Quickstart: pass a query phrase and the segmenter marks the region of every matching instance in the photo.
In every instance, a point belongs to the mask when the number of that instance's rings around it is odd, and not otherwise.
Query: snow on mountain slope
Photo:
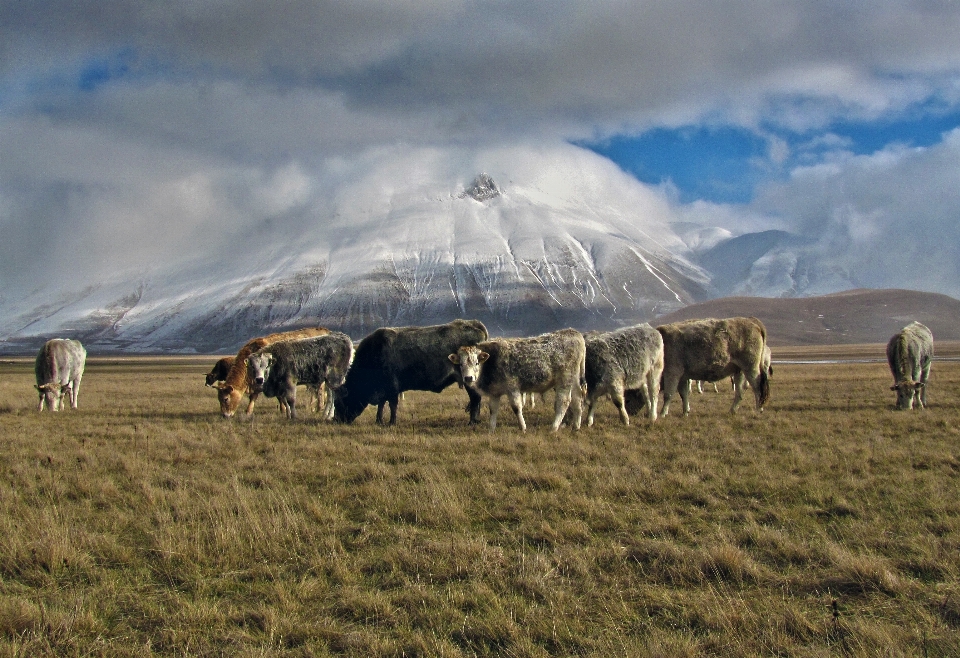
[[[706,274],[687,260],[688,249],[669,225],[671,213],[665,201],[600,157],[573,146],[544,151],[519,147],[468,154],[423,150],[390,157],[339,183],[329,198],[317,201],[307,222],[271,224],[237,239],[231,249],[209,255],[201,246],[178,262],[145,265],[140,271],[116,273],[94,282],[64,282],[30,291],[6,291],[0,302],[0,351],[25,351],[54,335],[75,335],[95,350],[228,352],[252,336],[289,327],[317,324],[344,330],[357,338],[380,326],[444,322],[459,316],[483,320],[494,334],[526,334],[568,326],[589,329],[637,322],[706,298]]]

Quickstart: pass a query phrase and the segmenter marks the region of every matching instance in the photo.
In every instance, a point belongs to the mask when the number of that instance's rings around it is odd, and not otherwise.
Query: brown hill
[[[816,297],[790,298],[726,297],[688,306],[675,312],[658,317],[650,323],[656,325],[688,319],[712,317],[755,316],[762,320],[768,329],[768,341],[773,346],[798,345],[843,345],[863,343],[884,343],[903,326],[915,320],[928,326],[937,341],[960,340],[960,301],[946,295],[898,289],[869,290],[860,289]]]

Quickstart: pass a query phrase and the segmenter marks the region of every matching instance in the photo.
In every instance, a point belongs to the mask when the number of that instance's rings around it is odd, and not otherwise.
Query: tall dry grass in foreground
[[[777,366],[770,406],[760,417],[747,404],[738,416],[727,415],[730,393],[694,395],[692,416],[621,427],[610,402],[603,402],[594,428],[549,434],[550,412],[541,405],[528,415],[531,429],[521,436],[507,410],[496,433],[467,428],[463,393],[407,394],[395,429],[377,428],[370,409],[352,426],[323,425],[306,413],[294,424],[281,418],[272,400],[260,406],[252,422],[220,420],[214,393],[201,385],[208,364],[92,362],[81,387],[79,412],[38,415],[29,364],[0,365],[0,655],[513,656],[579,655],[694,656],[951,656],[960,648],[960,363],[935,363],[928,411],[895,413],[885,365]]]

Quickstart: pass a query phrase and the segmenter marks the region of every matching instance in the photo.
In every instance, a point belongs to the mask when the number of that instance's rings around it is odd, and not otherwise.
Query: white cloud
[[[466,154],[517,144],[551,153],[570,138],[701,121],[815,128],[839,118],[874,118],[928,99],[960,105],[960,3],[881,1],[865,5],[814,1],[626,2],[560,0],[550,4],[433,0],[429,2],[286,2],[267,8],[255,1],[143,3],[136,0],[0,1],[0,229],[0,275],[5,283],[43,277],[45,272],[84,271],[221,250],[247,235],[281,231],[294,235],[305,226],[333,220],[324,213],[383,171],[378,156],[411,151],[466,178],[484,167]],[[788,229],[820,238],[825,253],[832,247],[828,235],[846,235],[854,263],[870,281],[904,280],[920,258],[954,273],[947,247],[956,243],[960,138],[955,132],[940,147],[855,156],[838,149],[830,163],[797,170],[789,181],[768,187],[750,207],[698,203],[668,208],[669,219],[721,227],[735,234],[768,228]],[[773,139],[769,154],[775,162],[787,161],[786,144]],[[407,162],[397,176],[417,175]],[[649,197],[663,199],[669,192],[657,189]]]

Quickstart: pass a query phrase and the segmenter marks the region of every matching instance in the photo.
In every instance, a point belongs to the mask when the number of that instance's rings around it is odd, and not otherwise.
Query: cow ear
[[[919,390],[923,388],[924,387],[924,383],[922,382],[918,382],[914,384],[914,386],[915,390]]]
[[[448,358],[453,364],[458,365],[460,364],[460,359],[458,353],[454,353],[449,355],[448,354]]]
[[[894,385],[890,387],[891,392],[892,391],[896,391],[898,390],[898,386],[896,385]]]
[[[488,359],[490,355],[488,353],[484,352],[481,351],[478,355],[478,361],[479,363],[483,363]]]

